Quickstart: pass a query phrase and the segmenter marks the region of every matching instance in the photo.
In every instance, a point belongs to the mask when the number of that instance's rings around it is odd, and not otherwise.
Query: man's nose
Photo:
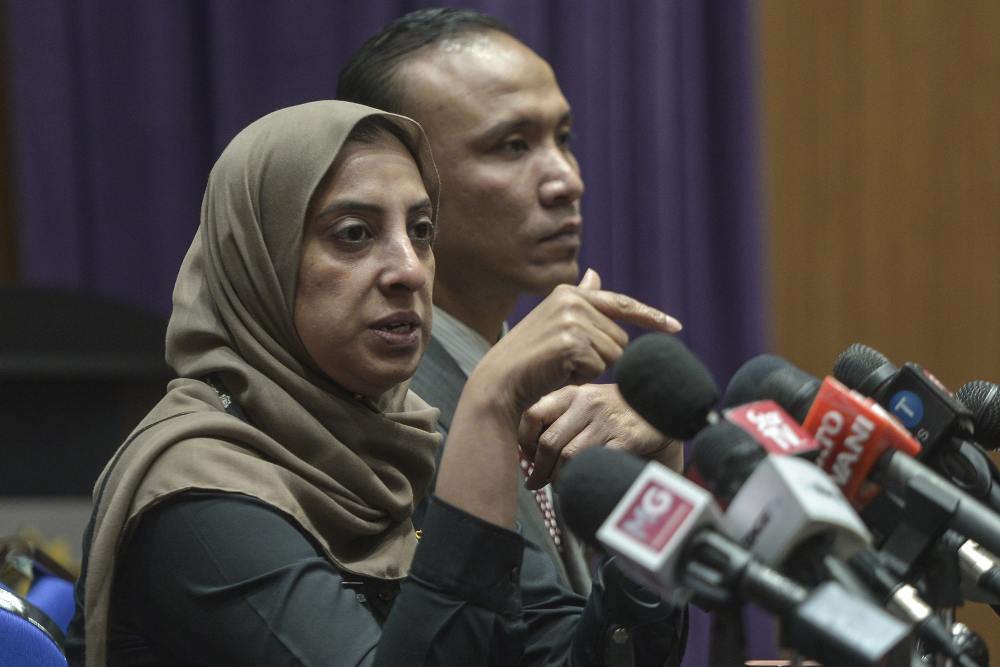
[[[544,179],[540,186],[539,194],[543,206],[561,206],[574,203],[580,199],[584,191],[584,185],[575,159],[570,153],[558,148],[554,148],[549,158]]]

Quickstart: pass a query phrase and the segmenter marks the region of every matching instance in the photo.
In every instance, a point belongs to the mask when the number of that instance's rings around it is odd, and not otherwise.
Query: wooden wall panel
[[[767,196],[773,245],[771,256],[777,350],[813,372],[826,372],[837,354],[853,340],[866,342],[897,360],[918,360],[955,387],[975,377],[1000,379],[1000,2],[904,1],[791,2],[772,0],[760,4]]]
[[[828,373],[836,356],[849,344],[858,340],[877,348],[898,363],[917,360],[954,389],[977,377],[1000,383],[1000,3],[989,0],[802,0],[760,0],[759,7],[765,170],[776,352],[818,376]],[[983,606],[961,612],[990,641],[994,660],[1000,661],[1000,620]]]

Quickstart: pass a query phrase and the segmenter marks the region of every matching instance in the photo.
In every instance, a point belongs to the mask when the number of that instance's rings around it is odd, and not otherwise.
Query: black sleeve
[[[637,665],[664,665],[678,652],[665,629],[673,617],[656,603],[637,612],[605,593],[599,580],[589,601],[560,586],[547,556],[517,535],[437,500],[430,502],[410,577],[404,581],[386,622],[381,626],[351,583],[357,578],[338,571],[299,528],[281,513],[252,499],[234,494],[184,494],[176,501],[149,511],[140,521],[123,554],[115,584],[109,651],[110,665],[223,664],[400,666],[470,664],[479,667],[518,665],[593,667],[604,665],[604,646],[619,646],[608,639],[619,623],[638,637],[648,628],[648,640],[636,641]]]
[[[598,568],[590,596],[584,599],[559,583],[558,575],[548,555],[526,540],[521,579],[524,621],[528,627],[523,665],[545,667],[673,667],[680,664],[686,643],[687,625],[686,608],[675,608],[660,600],[659,596],[630,581],[619,572],[612,559],[604,560]]]
[[[183,494],[180,499],[148,512],[140,521],[124,552],[115,585],[109,654],[111,664],[150,664],[385,665],[516,665],[524,643],[518,583],[523,541],[519,536],[445,505],[430,509],[410,579],[404,582],[383,628],[347,581],[351,579],[328,562],[305,534],[281,513],[252,499],[232,494]]]
[[[428,647],[430,654],[394,654],[386,664],[473,665],[519,665],[525,667],[662,667],[680,664],[686,641],[686,610],[672,608],[656,595],[625,578],[609,560],[602,564],[591,595],[586,599],[561,584],[556,570],[547,553],[514,533],[478,519],[434,497],[427,505],[421,544],[414,561],[410,578],[403,586],[421,590],[419,595],[401,595],[386,626],[387,640],[390,631],[413,632],[416,625],[429,636],[414,644],[386,640],[384,648],[410,645]],[[472,628],[453,622],[438,629],[433,625],[446,619],[485,620],[484,614],[462,614],[469,600],[479,608],[493,610],[493,626]],[[444,613],[428,621],[424,604],[433,592]]]
[[[291,521],[263,503],[235,494],[184,494],[177,500],[147,512],[140,521],[120,561],[113,594],[112,629],[109,640],[110,664],[164,664],[371,665],[380,634],[377,622],[342,576]]]

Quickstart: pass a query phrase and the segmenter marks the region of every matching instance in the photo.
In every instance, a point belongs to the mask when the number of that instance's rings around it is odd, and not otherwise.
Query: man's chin
[[[522,291],[526,294],[533,296],[543,297],[547,295],[556,287],[562,284],[577,284],[579,280],[579,271],[578,262],[564,263],[557,267],[549,267],[545,270],[526,271],[521,277]]]

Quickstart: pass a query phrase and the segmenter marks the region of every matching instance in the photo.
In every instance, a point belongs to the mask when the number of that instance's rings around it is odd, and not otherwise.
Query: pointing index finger
[[[624,294],[604,290],[600,291],[584,291],[585,296],[592,305],[603,314],[612,319],[628,322],[649,329],[661,331],[668,333],[676,333],[682,329],[681,323],[675,318],[661,311]]]

